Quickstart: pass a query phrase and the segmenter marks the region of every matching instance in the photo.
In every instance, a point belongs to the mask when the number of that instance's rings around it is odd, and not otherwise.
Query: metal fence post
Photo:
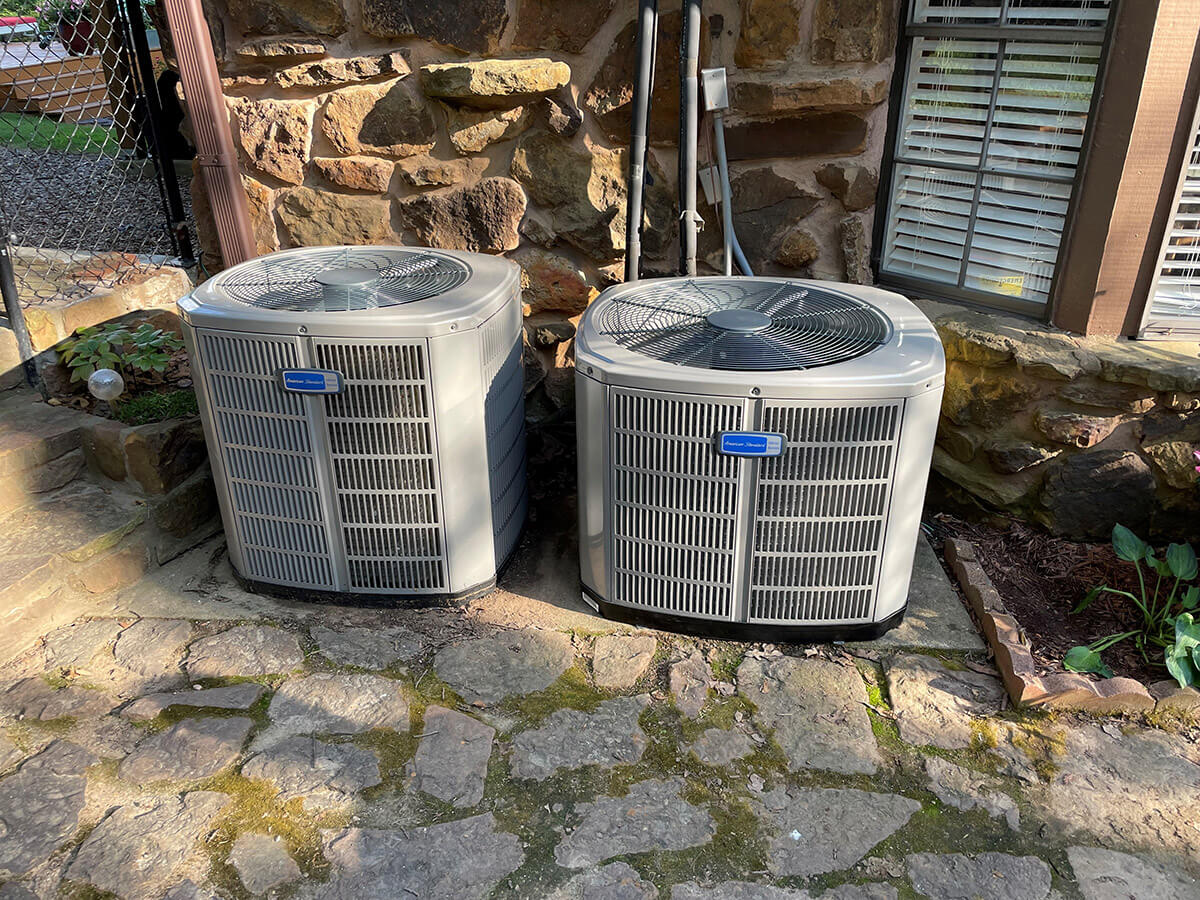
[[[10,236],[6,232],[0,236],[0,292],[3,296],[5,311],[9,326],[14,334],[18,351],[27,382],[42,391],[41,381],[34,358],[34,351],[19,299],[12,263],[10,248]]]

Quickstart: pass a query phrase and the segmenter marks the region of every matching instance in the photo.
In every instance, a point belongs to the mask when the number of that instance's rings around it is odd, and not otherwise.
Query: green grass
[[[189,389],[182,389],[167,393],[147,393],[138,395],[126,401],[119,401],[116,410],[116,414],[120,421],[130,425],[141,425],[198,414],[198,406],[195,392]]]
[[[103,126],[58,122],[35,115],[16,113],[0,113],[0,145],[35,150],[49,149],[64,152],[116,156],[121,148],[114,129]]]

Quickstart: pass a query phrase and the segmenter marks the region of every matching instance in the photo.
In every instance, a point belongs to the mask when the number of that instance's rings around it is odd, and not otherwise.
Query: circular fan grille
[[[710,279],[650,283],[607,302],[597,313],[597,330],[619,344],[657,360],[698,368],[753,371],[807,369],[846,361],[867,353],[889,339],[889,323],[875,307],[857,299],[783,280]]]
[[[336,312],[390,307],[431,298],[463,284],[471,273],[464,263],[417,249],[348,247],[344,248],[304,249],[286,255],[255,260],[237,267],[219,276],[218,287],[232,299],[255,308],[303,312],[312,311]]]

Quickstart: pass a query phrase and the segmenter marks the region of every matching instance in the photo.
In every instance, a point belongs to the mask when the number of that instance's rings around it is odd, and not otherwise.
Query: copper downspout
[[[258,256],[242,182],[210,35],[200,0],[165,0],[167,19],[174,45],[189,117],[197,145],[197,160],[202,172],[216,226],[222,257],[227,267]]]

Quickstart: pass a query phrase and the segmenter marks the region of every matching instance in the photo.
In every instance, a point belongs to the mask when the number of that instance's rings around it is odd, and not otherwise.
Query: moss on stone
[[[610,695],[596,688],[590,683],[587,673],[579,661],[573,665],[545,690],[524,695],[506,698],[499,706],[500,710],[518,717],[529,727],[535,727],[557,710],[567,708],[591,712]]]
[[[198,789],[216,791],[229,795],[230,801],[215,822],[212,837],[203,844],[211,865],[210,878],[216,888],[240,899],[250,897],[227,858],[238,835],[246,833],[261,833],[279,837],[286,845],[291,855],[307,878],[324,880],[328,878],[329,866],[322,853],[320,829],[345,827],[350,823],[347,815],[339,813],[323,813],[318,816],[305,812],[301,797],[281,802],[275,789],[267,782],[252,780],[236,774],[227,773],[205,780]]]

